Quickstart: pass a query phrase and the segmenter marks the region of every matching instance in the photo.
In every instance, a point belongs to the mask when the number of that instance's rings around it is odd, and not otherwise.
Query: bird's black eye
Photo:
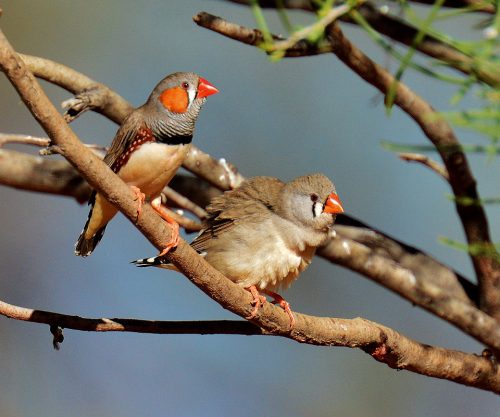
[[[184,81],[181,85],[183,86],[181,87],[187,90],[189,87],[189,83],[185,81],[185,83]]]
[[[310,193],[310,198],[312,202],[317,202],[319,197],[318,196],[317,194],[313,193],[311,195]]]

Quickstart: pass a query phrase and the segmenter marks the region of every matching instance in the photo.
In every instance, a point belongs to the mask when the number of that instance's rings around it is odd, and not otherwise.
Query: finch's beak
[[[198,87],[197,98],[202,98],[207,97],[214,94],[216,94],[220,91],[218,89],[205,79],[200,77]]]
[[[344,211],[342,204],[337,194],[336,194],[332,192],[328,197],[324,206],[323,211],[325,213],[336,214],[343,213]]]

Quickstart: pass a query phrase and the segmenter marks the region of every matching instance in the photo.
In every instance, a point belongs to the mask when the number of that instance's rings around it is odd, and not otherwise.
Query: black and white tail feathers
[[[145,258],[132,261],[131,263],[135,264],[138,267],[152,267],[152,266],[173,270],[177,270],[175,266],[167,261],[166,259],[162,257],[157,256],[155,257]]]
[[[179,272],[177,268],[171,263],[167,261],[164,257],[158,256],[154,257],[139,259],[130,262],[138,267],[157,267],[165,269],[177,271]],[[199,254],[204,257],[206,254],[206,252],[202,253]]]
[[[85,239],[85,233],[87,229],[89,223],[92,216],[93,205],[88,216],[87,220],[83,229],[75,245],[75,255],[85,257],[91,254],[95,248],[102,238],[106,228],[106,225],[100,229],[89,239]]]

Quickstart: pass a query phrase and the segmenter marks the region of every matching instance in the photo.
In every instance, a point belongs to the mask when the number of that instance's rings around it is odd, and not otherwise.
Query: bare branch
[[[234,166],[222,158],[218,160],[212,157],[204,152],[193,146],[192,146],[190,151],[182,166],[194,174],[204,179],[213,185],[223,190],[233,189],[239,186],[244,181],[244,177],[240,174]]]
[[[372,279],[427,310],[444,319],[482,343],[490,347],[497,352],[500,352],[500,326],[497,321],[472,305],[464,294],[456,293],[459,288],[455,285],[451,287],[437,285],[433,280],[435,275],[437,280],[440,275],[414,273],[416,266],[410,267],[405,267],[378,253],[374,249],[356,241],[349,237],[349,231],[340,226],[335,229],[338,237],[329,241],[327,245],[320,249],[320,254],[324,257],[335,263],[346,267]],[[436,273],[440,270],[436,268]]]
[[[476,186],[476,182],[471,171],[465,154],[459,142],[450,126],[445,120],[437,118],[434,109],[424,100],[402,83],[397,83],[391,74],[368,57],[345,37],[338,25],[334,24],[329,27],[327,35],[333,46],[335,55],[353,71],[384,94],[388,93],[392,86],[396,84],[394,103],[414,119],[428,138],[435,146],[441,157],[449,174],[451,187],[456,197],[456,208],[464,229],[468,244],[473,246],[478,245],[484,248],[486,253],[496,253],[496,249],[491,240],[486,215],[483,207],[479,205],[463,205],[458,203],[464,198],[480,201]],[[500,320],[500,266],[492,256],[482,253],[470,255],[480,285],[481,305],[486,312]],[[218,21],[217,32],[240,41],[239,37],[233,38],[232,34],[240,27],[217,17],[213,16]],[[203,22],[211,22],[208,13],[203,13]],[[203,26],[214,30],[214,26]]]
[[[496,340],[500,340],[500,335],[498,327],[492,319],[473,307],[468,299],[476,294],[471,292],[475,287],[463,278],[422,252],[396,241],[363,225],[356,227],[342,225],[353,221],[345,216],[341,216],[335,228],[339,237],[319,251],[319,255],[333,262],[344,266],[372,279],[402,296],[415,304],[423,307],[475,337],[483,343],[495,349]],[[73,183],[79,179],[88,196],[90,188],[83,186],[83,181],[76,171],[64,161],[47,161],[42,158],[16,153],[14,159],[9,155],[5,160],[18,168],[24,166],[23,158],[30,160],[39,159],[45,169],[35,176],[22,177],[8,165],[0,164],[5,171],[0,170],[0,183],[5,176],[21,181],[25,178],[22,189],[39,181],[45,184]],[[188,194],[197,196],[204,192],[200,180],[180,177],[180,182],[191,179]],[[458,282],[469,286],[469,297],[464,292],[463,288]],[[45,172],[52,165],[57,166],[57,174],[51,171]],[[77,188],[65,186],[61,189],[71,191]],[[60,189],[54,189],[54,194],[58,193]],[[70,181],[63,182],[66,176]],[[202,189],[192,187],[199,185]],[[375,269],[372,265],[379,265]],[[205,197],[208,202],[209,196]],[[58,173],[63,171],[64,175]]]
[[[196,172],[198,176],[208,178],[211,183],[224,190],[232,187],[243,180],[242,176],[234,172],[224,159],[218,161],[199,150],[195,150],[191,156],[189,163],[192,170]],[[391,246],[390,253],[387,257],[394,262],[401,263],[403,267],[409,267],[408,265],[402,264],[403,260],[417,259],[414,265],[435,265],[432,267],[419,272],[424,275],[435,275],[437,270],[435,266],[437,262],[432,260],[429,256],[414,248],[386,236],[386,251]],[[174,188],[181,191],[184,195],[188,195],[199,205],[206,206],[208,201],[218,193],[212,188],[199,180],[177,175],[170,184]],[[477,296],[476,287],[464,278],[442,265],[442,271],[437,276],[447,276],[457,285],[457,279],[466,290],[469,296],[475,300]],[[363,228],[370,228],[365,225],[346,216],[341,216],[336,222]],[[380,241],[375,246],[365,241],[361,242],[380,253]],[[415,268],[410,266],[414,273],[419,273]],[[422,259],[418,259],[416,255],[421,255]],[[24,188],[29,187],[29,184],[24,184]],[[383,233],[377,232],[378,237]],[[424,263],[425,258],[430,260]],[[451,283],[444,287],[449,288]],[[74,175],[78,175],[75,170]]]
[[[78,203],[82,204],[88,201],[91,191],[89,185],[67,161],[59,160],[47,160],[46,158],[38,157],[11,150],[0,149],[0,183],[6,185],[20,189],[26,190],[67,196],[75,198]]]
[[[183,209],[187,210],[197,216],[198,218],[203,219],[207,216],[207,212],[203,208],[196,204],[186,197],[168,186],[162,191],[168,201],[174,204],[175,207],[179,207]]]
[[[285,335],[299,341],[312,343],[323,338],[329,345],[344,344],[347,339],[352,346],[361,346],[375,358],[397,368],[403,368],[476,386],[492,390],[500,390],[497,386],[500,380],[497,369],[493,368],[492,363],[483,358],[437,348],[433,349],[405,339],[392,330],[378,326],[370,330],[369,322],[359,319],[359,326],[352,326],[352,321],[312,318],[304,316],[297,317],[296,329],[290,334],[283,330],[287,328],[285,313],[267,303],[254,321],[271,333]],[[30,73],[25,70],[12,51],[5,38],[0,33],[0,65],[4,66],[5,71],[34,115],[46,130],[52,134],[52,139],[64,152],[67,158],[79,168],[88,181],[105,194],[108,199],[119,207],[130,220],[135,216],[134,202],[130,191],[104,164],[81,145],[43,93]],[[251,295],[213,269],[182,240],[170,257],[184,274],[204,291],[225,307],[240,315],[249,314]],[[137,226],[157,247],[161,247],[162,239],[165,235],[165,226],[146,205]],[[335,336],[334,330],[341,329],[341,337]],[[83,164],[90,160],[93,168]],[[463,369],[466,363],[468,372]],[[470,369],[476,370],[471,374]],[[422,360],[422,354],[426,359]]]
[[[167,214],[170,217],[177,222],[180,226],[184,228],[187,233],[191,233],[200,231],[202,227],[201,223],[195,221],[185,216],[177,211],[169,209],[168,207],[163,207],[163,209]]]
[[[105,332],[130,332],[160,334],[228,334],[251,335],[263,335],[267,333],[248,321],[170,321],[144,320],[124,318],[88,318],[20,307],[0,301],[0,314],[6,317],[17,320],[59,326],[65,329],[70,329],[82,331]]]
[[[390,73],[369,58],[345,37],[338,25],[331,25],[328,36],[335,47],[334,52],[340,60],[362,78],[385,94],[389,92],[393,85],[396,85],[394,103],[415,120],[430,141],[434,144],[444,163],[449,175],[449,182],[454,194],[459,200],[464,197],[479,200],[476,183],[471,171],[465,154],[459,142],[449,124],[443,119],[437,120],[435,110],[424,100],[402,83],[396,81]],[[481,306],[487,313],[500,320],[500,266],[493,257],[482,254],[477,255],[471,254],[472,261],[480,286],[480,294]],[[456,202],[456,208],[464,229],[468,245],[480,245],[488,249],[492,253],[496,252],[495,246],[491,242],[486,214],[483,207],[479,205],[464,206]]]
[[[97,109],[109,118],[119,124],[133,109],[132,106],[113,91],[106,86],[93,80],[86,76],[68,67],[50,60],[24,54],[20,54],[20,56],[27,66],[36,76],[61,87],[71,92],[76,95],[88,94],[87,104],[90,108]]]
[[[46,147],[50,145],[50,139],[46,138],[42,138],[34,137],[30,135],[8,134],[4,134],[0,133],[0,148],[2,148],[5,144],[14,143],[20,144],[33,145],[42,147]]]
[[[403,369],[429,376],[443,379],[478,388],[500,393],[500,369],[487,357],[421,344],[377,323],[359,318],[351,319],[321,318],[297,314],[298,321],[305,324],[304,331],[298,331],[291,334],[274,334],[245,321],[154,321],[118,318],[105,318],[93,319],[19,307],[0,301],[0,314],[13,319],[46,324],[63,328],[86,331],[109,332],[114,331],[165,334],[229,334],[252,335],[280,335],[300,342],[323,346],[342,346],[361,349],[377,360],[395,369]]]
[[[420,249],[398,240],[373,227],[359,220],[347,215],[340,215],[337,219],[334,228],[344,237],[366,246],[375,255],[384,257],[388,262],[396,264],[411,271],[414,275],[423,280],[431,280],[433,284],[438,286],[449,295],[455,297],[459,300],[478,307],[479,303],[479,294],[477,286],[460,274],[437,260]]]
[[[417,162],[422,164],[430,168],[448,182],[449,180],[449,175],[446,169],[440,164],[427,156],[421,154],[415,153],[400,153],[399,156],[402,160],[409,162]]]
[[[360,346],[375,358],[399,369],[406,369],[426,375],[453,380],[457,382],[482,388],[497,391],[499,382],[498,370],[488,359],[439,348],[431,348],[402,337],[392,330],[379,325],[370,326],[370,322],[361,319],[347,320],[316,318],[299,315],[293,332],[288,332],[288,318],[282,310],[267,303],[253,321],[269,333],[285,336],[304,343],[318,343],[356,347]],[[61,148],[64,154],[84,175],[97,188],[131,220],[135,220],[136,208],[131,191],[103,163],[80,144],[72,132],[62,121],[61,117],[45,96],[30,73],[25,70],[2,35],[0,39],[0,63],[37,119],[52,136],[54,143]],[[242,316],[249,315],[251,297],[248,293],[217,272],[191,249],[185,242],[181,241],[170,257],[179,269],[197,286],[227,309]],[[153,244],[160,248],[170,228],[146,205],[137,226]]]

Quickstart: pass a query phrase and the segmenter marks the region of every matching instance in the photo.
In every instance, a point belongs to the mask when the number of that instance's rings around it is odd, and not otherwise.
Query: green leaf
[[[498,252],[500,249],[500,243],[496,243],[491,245],[476,243],[478,244],[470,244],[470,245],[453,240],[442,236],[438,238],[438,239],[442,244],[467,253],[474,256],[483,256],[490,257],[498,261],[500,260],[500,255]]]

